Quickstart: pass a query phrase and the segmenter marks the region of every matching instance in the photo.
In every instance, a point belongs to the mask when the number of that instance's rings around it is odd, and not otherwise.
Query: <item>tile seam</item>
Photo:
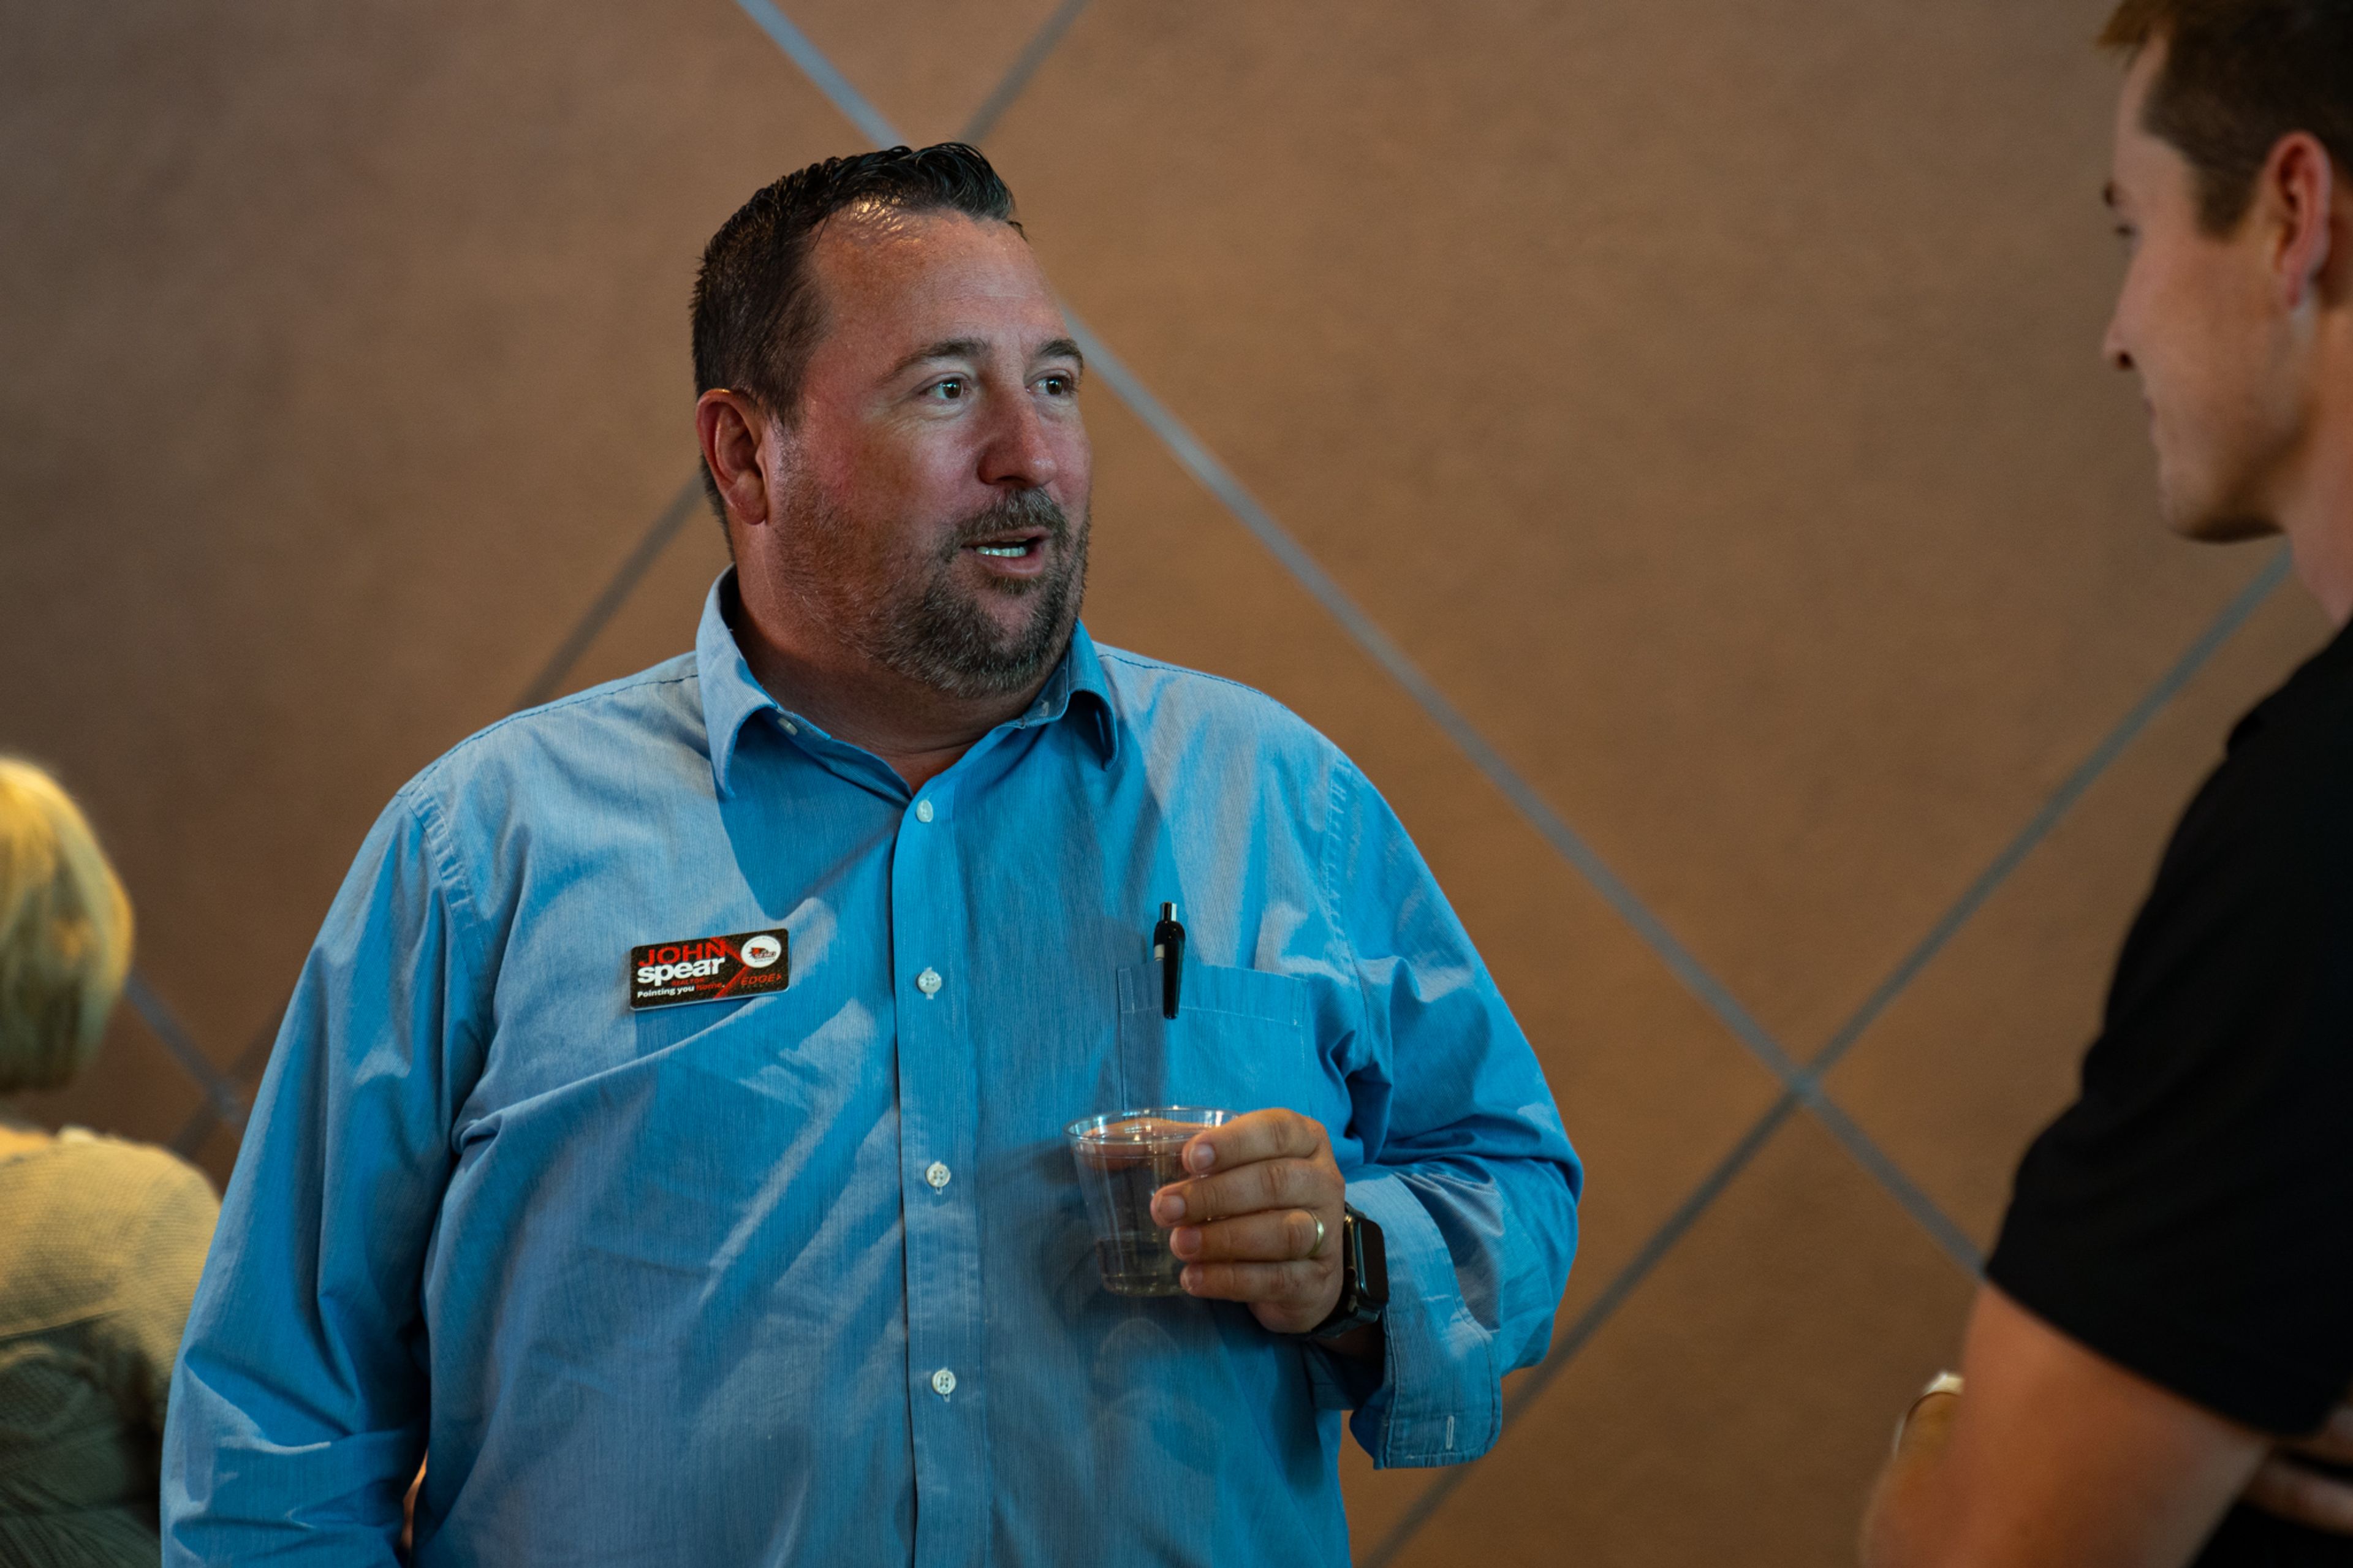
[[[673,542],[702,500],[700,467],[639,536],[638,542],[618,565],[599,595],[578,618],[546,663],[512,705],[511,711],[536,706],[554,696],[565,678],[631,595],[649,569]],[[218,1125],[240,1133],[245,1117],[241,1100],[233,1087],[227,1104],[237,1108],[234,1118],[221,1114],[221,1103],[211,1092],[189,1116],[168,1145],[174,1152],[191,1158]],[[227,1081],[232,1085],[250,1080],[264,1068],[286,1005],[281,1003],[229,1070]]]
[[[837,110],[845,116],[873,147],[881,148],[901,144],[903,139],[892,124],[771,0],[734,0],[737,5],[803,72]]]
[[[1799,1107],[1799,1096],[1786,1088],[1709,1173],[1694,1187],[1588,1305],[1506,1401],[1502,1421],[1505,1435],[1699,1221]],[[1447,1468],[1425,1489],[1369,1555],[1356,1559],[1355,1568],[1387,1568],[1469,1476],[1470,1464]]]
[[[1809,1063],[1807,1072],[1817,1079],[1825,1076],[1957,936],[2175,697],[2185,689],[2218,651],[2240,630],[2286,576],[2292,561],[2284,547],[2276,552],[2152,687],[2103,738],[1927,932],[1894,966]]]
[[[1026,89],[1031,78],[1056,48],[1090,0],[1065,0],[1039,28],[1003,78],[973,115],[957,138],[967,144],[979,145]]]
[[[243,1107],[244,1089],[238,1089],[239,1114],[233,1120],[220,1116],[209,1102],[197,1105],[167,1146],[185,1159],[193,1159],[216,1128],[227,1127],[235,1138],[241,1138],[248,1113]],[[232,1084],[244,1085],[256,1082],[267,1064],[287,1003],[282,1001],[266,1024],[259,1028],[227,1072]]]
[[[644,575],[704,501],[700,465],[647,530],[630,554],[618,566],[601,592],[512,706],[517,710],[540,705],[554,697],[567,674],[634,591]]]
[[[134,969],[126,975],[122,996],[164,1047],[168,1057],[193,1080],[200,1094],[202,1109],[227,1124],[241,1125],[246,1112],[234,1083],[207,1059],[180,1020],[138,970]]]

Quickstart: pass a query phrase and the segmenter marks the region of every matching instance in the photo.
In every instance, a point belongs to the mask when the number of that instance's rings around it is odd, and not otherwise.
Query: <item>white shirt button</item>
[[[781,725],[788,736],[797,736],[797,727],[791,720],[783,720]]]
[[[934,1162],[925,1170],[924,1178],[930,1186],[935,1189],[943,1189],[949,1184],[952,1179],[952,1172],[944,1163]]]
[[[943,1368],[934,1372],[930,1381],[934,1391],[944,1399],[952,1394],[958,1380],[950,1369]]]
[[[926,799],[918,802],[915,807],[915,814],[919,821],[927,824],[934,820],[934,809],[931,803]]]
[[[927,967],[918,975],[916,983],[919,989],[927,998],[935,995],[942,987],[944,982],[936,971]]]

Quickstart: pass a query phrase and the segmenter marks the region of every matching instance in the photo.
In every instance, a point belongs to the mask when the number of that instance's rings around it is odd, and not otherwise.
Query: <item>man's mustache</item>
[[[951,563],[964,549],[1014,532],[1034,529],[1044,530],[1049,542],[1058,547],[1067,543],[1071,527],[1066,514],[1043,489],[1030,489],[1009,493],[960,522],[940,549],[940,561]]]

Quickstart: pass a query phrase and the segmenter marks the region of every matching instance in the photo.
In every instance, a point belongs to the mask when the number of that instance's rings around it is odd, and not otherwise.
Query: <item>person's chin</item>
[[[992,629],[996,648],[1004,655],[1035,647],[1042,641],[1052,641],[1054,655],[1058,657],[1068,635],[1057,638],[1055,632],[1062,629],[1050,625],[1058,606],[1049,595],[1032,594],[1017,599],[1001,599],[982,611]]]
[[[2251,506],[2216,502],[2184,504],[2168,494],[2161,504],[2167,526],[2178,536],[2195,542],[2221,544],[2234,543],[2277,534],[2280,531],[2277,521]]]
[[[2275,536],[2283,531],[2274,521],[2263,517],[2242,515],[2221,515],[2207,518],[2191,528],[2182,530],[2183,536],[2197,542],[2227,544]]]
[[[2279,533],[2278,522],[2245,491],[2247,487],[2215,484],[2160,457],[2158,477],[2160,514],[2170,531],[2189,541],[2209,543],[2232,543]]]

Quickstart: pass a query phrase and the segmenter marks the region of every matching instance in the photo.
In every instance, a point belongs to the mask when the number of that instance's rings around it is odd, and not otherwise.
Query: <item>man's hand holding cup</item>
[[[1302,1334],[1324,1323],[1339,1300],[1343,1287],[1342,1242],[1345,1186],[1322,1123],[1287,1110],[1272,1109],[1245,1114],[1190,1138],[1182,1153],[1188,1178],[1163,1187],[1152,1199],[1152,1220],[1170,1230],[1169,1247],[1184,1264],[1182,1289],[1196,1298],[1242,1301],[1264,1328],[1276,1332]]]

